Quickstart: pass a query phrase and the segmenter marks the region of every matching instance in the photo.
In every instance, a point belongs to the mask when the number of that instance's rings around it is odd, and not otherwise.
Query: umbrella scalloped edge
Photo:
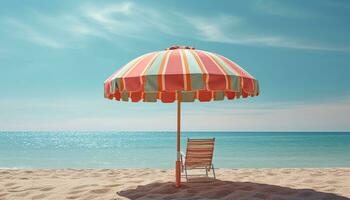
[[[173,91],[169,92],[165,91],[161,92],[146,92],[138,91],[130,92],[126,91],[120,92],[118,91],[112,94],[105,93],[105,98],[112,100],[122,101],[141,102],[139,101],[148,102],[156,102],[159,100],[164,103],[172,103],[179,99],[178,95],[181,95],[180,102],[193,102],[197,100],[201,102],[218,101],[224,100],[225,98],[228,100],[258,96],[259,94],[254,95],[243,92],[223,91],[212,91],[201,90],[197,91],[178,91],[180,92]]]

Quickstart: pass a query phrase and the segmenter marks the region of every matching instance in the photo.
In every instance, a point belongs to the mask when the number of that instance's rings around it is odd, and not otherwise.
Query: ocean
[[[0,168],[129,168],[173,168],[175,164],[176,152],[176,132],[170,132],[6,132],[2,131],[0,135]],[[324,132],[182,132],[182,151],[185,152],[187,138],[210,138],[215,137],[216,141],[214,153],[214,165],[218,168],[285,168],[306,167],[310,168],[331,167],[350,167],[350,133]]]

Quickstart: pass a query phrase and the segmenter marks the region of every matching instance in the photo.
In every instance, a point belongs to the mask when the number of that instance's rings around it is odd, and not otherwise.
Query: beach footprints
[[[47,196],[47,194],[37,194],[39,195],[35,195],[31,197],[32,200],[43,199],[45,199]]]
[[[77,190],[81,189],[84,189],[88,187],[99,186],[96,184],[83,184],[85,185],[81,185],[71,188],[74,190],[75,189],[79,189]]]
[[[97,184],[83,184],[85,185],[81,185],[73,187],[66,193],[66,198],[69,199],[77,199],[83,197],[86,199],[93,199],[97,198],[97,200],[99,196],[103,196],[108,193],[114,194],[110,191],[112,190],[112,185],[101,186]]]
[[[272,200],[350,200],[349,183],[350,169],[338,169],[334,170],[328,169],[261,169],[257,170],[253,169],[218,169],[217,180],[205,181],[199,181],[199,178],[191,178],[196,180],[186,182],[183,178],[183,184],[181,188],[175,188],[173,178],[174,170],[168,170],[142,169],[104,170],[95,169],[76,170],[64,169],[66,170],[18,170],[14,171],[8,170],[6,173],[0,173],[0,200],[30,200],[34,199],[51,200],[61,199],[84,200],[122,200],[161,199],[182,199],[186,200],[201,199],[235,200],[246,199],[263,200],[267,199]],[[31,180],[23,180],[22,177],[27,177]],[[95,177],[96,173],[100,176]],[[2,172],[6,170],[0,170]]]
[[[107,188],[103,188],[101,189],[94,189],[89,191],[90,193],[99,194],[103,194],[108,192],[112,189]]]
[[[105,185],[105,187],[112,188],[114,188],[122,186],[124,184],[108,184],[110,185]]]
[[[50,191],[54,189],[54,187],[44,187],[39,190],[45,192],[47,191]]]

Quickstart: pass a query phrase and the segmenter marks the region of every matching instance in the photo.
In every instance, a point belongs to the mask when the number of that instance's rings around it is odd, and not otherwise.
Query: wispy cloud
[[[167,20],[162,13],[147,7],[140,6],[130,2],[122,2],[124,3],[104,4],[85,4],[69,11],[65,11],[60,14],[52,15],[40,13],[39,11],[32,12],[29,19],[20,19],[13,17],[7,17],[1,21],[13,30],[15,36],[45,47],[56,48],[70,48],[82,43],[88,39],[93,38],[99,38],[110,41],[123,41],[123,38],[129,38],[143,40],[151,40],[150,36],[160,35],[173,32],[170,26],[172,22]]]
[[[346,51],[350,49],[327,44],[323,44],[319,42],[315,41],[311,41],[306,39],[299,39],[286,36],[277,35],[273,34],[267,34],[260,31],[246,31],[245,28],[250,26],[249,23],[238,17],[227,15],[221,15],[214,17],[209,17],[189,16],[183,15],[183,17],[189,24],[197,30],[193,31],[195,38],[206,41],[215,42],[235,44],[254,46],[263,46],[278,47],[298,49],[312,50],[331,51]],[[262,32],[259,34],[257,33]]]
[[[53,48],[57,48],[70,47],[73,41],[74,44],[81,43],[87,39],[95,37],[111,41],[123,41],[123,38],[127,38],[151,41],[156,37],[172,36],[182,38],[189,38],[203,41],[255,46],[261,46],[328,51],[348,51],[350,47],[342,46],[338,46],[318,41],[308,38],[295,38],[290,36],[271,33],[258,30],[243,17],[222,13],[214,13],[210,16],[191,15],[175,11],[164,11],[128,1],[127,2],[108,4],[91,3],[82,5],[71,10],[62,12],[62,14],[55,16],[45,15],[37,13],[32,14],[35,22],[41,26],[36,26],[35,23],[22,21],[14,18],[10,20],[10,25],[17,29],[18,36],[40,45]],[[283,7],[281,3],[271,2],[267,4],[257,3],[255,6],[263,11],[270,10],[291,16],[300,16],[301,14],[295,9],[288,8],[288,12],[282,9],[288,7]],[[280,15],[277,13],[269,13],[275,15]],[[271,10],[270,7],[278,7]]]
[[[112,36],[116,37],[118,36],[130,38],[135,38],[143,40],[150,40],[149,36],[155,33],[166,33],[170,29],[171,22],[166,19],[162,13],[147,7],[146,7],[129,2],[117,4],[100,5],[96,6],[91,4],[85,5],[80,8],[82,14],[81,17],[86,20],[88,20],[92,23],[98,25],[96,28],[103,30]]]
[[[99,29],[109,34],[117,35],[122,36],[133,36],[129,34],[136,32],[141,30],[135,23],[130,23],[132,15],[131,9],[133,9],[133,4],[128,2],[128,3],[115,4],[107,6],[102,6],[86,5],[79,9],[81,12],[81,16],[79,16],[80,20],[85,20],[89,21],[90,29],[93,23],[95,25],[94,30]],[[76,31],[81,32],[78,28]]]
[[[310,18],[317,17],[318,15],[319,14],[312,10],[308,10],[306,11],[304,7],[295,5],[287,2],[288,1],[282,1],[270,0],[268,1],[256,1],[253,5],[254,9],[258,11],[267,14],[275,16],[283,17],[298,18]]]
[[[16,28],[17,30],[17,35],[22,38],[40,45],[52,48],[62,48],[66,46],[63,44],[55,38],[51,37],[44,33],[40,31],[35,29],[32,27],[17,20],[13,19],[7,19],[6,18],[5,23],[10,25]]]
[[[252,35],[248,35],[238,34],[237,32],[241,31],[239,29],[242,23],[241,18],[233,16],[227,15],[222,15],[214,17],[210,17],[188,16],[184,15],[183,17],[189,24],[195,28],[193,32],[197,38],[197,39],[202,40],[213,42],[229,43],[238,44],[258,45],[267,44],[272,42],[276,42],[280,39],[276,37],[268,37],[264,36],[260,37]],[[240,31],[231,31],[232,29],[238,29]]]

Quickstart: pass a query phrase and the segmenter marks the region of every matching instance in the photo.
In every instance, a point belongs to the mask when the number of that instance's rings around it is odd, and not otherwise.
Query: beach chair
[[[187,170],[194,169],[205,169],[206,175],[208,178],[208,172],[212,171],[214,179],[216,179],[214,166],[212,162],[213,155],[214,149],[215,138],[209,139],[190,139],[188,138],[187,142],[187,146],[186,155],[184,155],[181,151],[181,162],[182,172],[185,172],[186,179],[188,182],[188,175]]]

